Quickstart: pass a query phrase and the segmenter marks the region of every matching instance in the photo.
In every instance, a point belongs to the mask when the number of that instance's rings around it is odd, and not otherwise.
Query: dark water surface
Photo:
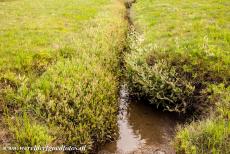
[[[119,137],[117,141],[110,143],[106,144],[99,153],[109,154],[110,153],[124,154],[135,153],[141,153],[146,154],[144,153],[155,154],[165,154],[163,153],[171,154],[175,153],[170,143],[174,135],[175,130],[177,123],[179,119],[177,115],[173,113],[158,111],[151,106],[141,102],[134,101],[130,101],[128,97],[128,93],[124,84],[120,91],[120,110],[118,123],[119,129]]]

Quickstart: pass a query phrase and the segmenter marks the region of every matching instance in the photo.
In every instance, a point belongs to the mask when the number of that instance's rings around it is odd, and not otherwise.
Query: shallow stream
[[[156,110],[153,106],[143,102],[140,102],[129,99],[129,95],[125,85],[122,85],[120,91],[120,109],[118,117],[119,137],[116,141],[106,144],[99,153],[109,154],[110,153],[124,154],[135,153],[164,154],[164,153],[171,154],[175,153],[172,147],[171,142],[175,132],[176,126],[179,121],[179,116],[174,113],[165,112]]]

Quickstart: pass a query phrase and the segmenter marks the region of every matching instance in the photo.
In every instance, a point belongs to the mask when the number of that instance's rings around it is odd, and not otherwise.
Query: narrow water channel
[[[171,154],[175,153],[171,145],[171,141],[174,135],[175,130],[178,119],[178,115],[173,113],[158,111],[152,106],[145,103],[136,101],[132,101],[129,99],[129,95],[127,90],[125,84],[121,86],[120,93],[120,109],[118,121],[119,133],[119,138],[115,141],[111,143],[106,144],[99,153],[108,154],[115,154],[113,153],[122,154],[136,153],[158,154],[156,153],[165,154],[163,153]]]
[[[135,100],[129,98],[128,89],[124,81],[120,86],[119,109],[118,121],[119,133],[119,137],[116,141],[106,144],[99,152],[99,154],[174,154],[175,152],[171,144],[176,128],[176,127],[180,120],[179,115],[175,113],[165,112],[158,110],[148,103]],[[132,17],[131,7],[132,9],[132,4],[136,2],[136,0],[125,0],[126,11],[126,16],[125,18],[128,22],[130,27],[135,25],[133,25]],[[124,67],[120,68],[125,71]]]

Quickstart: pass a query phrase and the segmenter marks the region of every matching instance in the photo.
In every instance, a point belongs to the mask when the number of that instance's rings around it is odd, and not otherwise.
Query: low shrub
[[[164,108],[165,110],[181,112],[185,112],[186,109],[191,106],[190,102],[194,91],[194,87],[187,81],[180,78],[180,74],[176,71],[176,68],[170,65],[167,60],[158,58],[154,59],[153,58],[149,59],[149,55],[152,51],[152,46],[142,47],[141,37],[139,33],[133,32],[129,37],[130,49],[131,53],[128,53],[125,57],[126,62],[127,78],[129,82],[129,86],[132,93],[138,97],[147,98],[149,102],[156,105]]]

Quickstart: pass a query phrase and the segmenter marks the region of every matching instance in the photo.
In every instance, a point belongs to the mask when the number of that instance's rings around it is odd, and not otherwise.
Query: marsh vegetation
[[[85,153],[96,152],[101,145],[118,138],[118,132],[119,95],[121,79],[127,83],[129,97],[150,104],[149,108],[154,107],[156,112],[170,112],[179,113],[187,118],[187,123],[178,128],[172,140],[176,153],[229,153],[230,145],[230,25],[230,0],[212,0],[208,1],[200,0],[64,0],[0,0],[0,146],[32,146],[37,145],[44,146],[48,145],[52,146],[67,145],[80,147],[87,146]],[[142,113],[138,111],[140,118]]]

